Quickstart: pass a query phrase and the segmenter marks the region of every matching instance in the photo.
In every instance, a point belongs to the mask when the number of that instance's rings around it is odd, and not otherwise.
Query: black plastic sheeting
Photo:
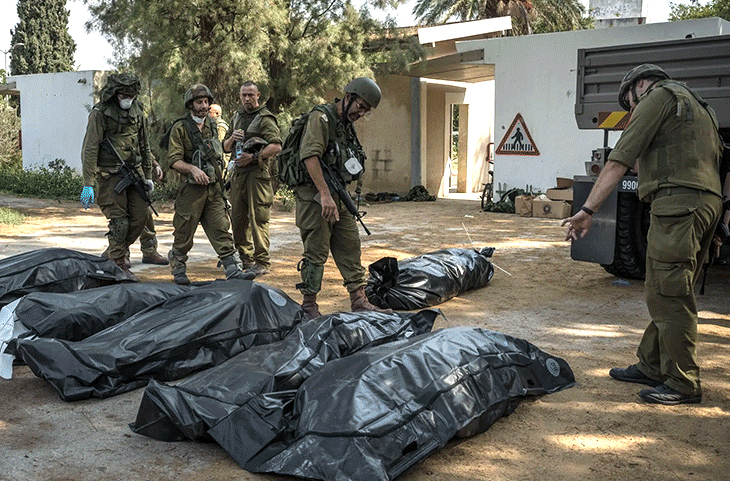
[[[164,282],[156,283],[126,283],[100,287],[71,293],[55,293],[37,292],[28,294],[21,298],[13,311],[15,322],[20,322],[27,331],[22,337],[46,337],[72,341],[79,341],[123,321],[144,309],[190,290],[190,287]]]
[[[488,259],[492,256],[495,248],[485,247],[480,250],[455,248],[445,249],[400,261],[392,257],[385,257],[369,265],[370,275],[366,289],[370,302],[382,308],[390,308],[396,310],[410,310],[421,309],[439,304],[470,290],[485,286],[494,275],[494,267]]]
[[[97,256],[62,248],[47,248],[27,252],[0,260],[0,308],[32,292],[53,292],[60,293],[77,291],[122,282],[131,282],[127,275],[111,260]]]
[[[311,479],[350,481],[392,480],[456,436],[469,436],[486,430],[500,417],[510,414],[524,397],[552,393],[574,385],[573,372],[565,361],[546,353],[524,340],[477,328],[460,327],[440,330],[405,340],[375,346],[327,363],[303,382],[296,392],[257,398],[244,415],[236,411],[208,432],[239,464],[249,471],[277,473]]]
[[[136,433],[166,441],[177,441],[185,439],[210,439],[206,431],[230,415],[247,418],[249,405],[256,405],[258,399],[271,393],[296,390],[302,382],[328,362],[351,354],[364,348],[429,332],[440,310],[427,310],[417,313],[397,313],[389,314],[374,312],[337,313],[323,316],[298,326],[283,340],[264,346],[256,346],[211,369],[195,374],[172,386],[152,380],[144,392],[136,420],[130,427]],[[264,427],[261,434],[276,434],[277,430],[269,430]]]
[[[16,355],[28,364],[36,375],[50,382],[64,401],[72,401],[92,397],[104,398],[146,385],[150,379],[173,380],[181,378],[193,372],[215,366],[255,345],[266,344],[282,339],[303,317],[301,306],[276,288],[246,280],[217,281],[171,298],[162,303],[144,310],[121,323],[106,329],[82,341],[75,342],[44,338],[32,339],[18,339]]]

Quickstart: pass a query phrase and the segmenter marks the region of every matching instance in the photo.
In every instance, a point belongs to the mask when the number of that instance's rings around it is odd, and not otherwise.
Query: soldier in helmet
[[[638,363],[625,368],[612,368],[609,373],[613,379],[647,385],[638,395],[647,402],[670,405],[702,402],[699,369],[696,359],[697,313],[694,286],[710,247],[722,205],[719,172],[722,144],[714,111],[694,92],[683,83],[672,80],[666,72],[656,65],[644,64],[632,69],[621,82],[618,99],[621,106],[632,113],[631,120],[613,149],[588,198],[577,214],[563,221],[567,226],[566,239],[576,239],[585,235],[591,226],[593,212],[597,211],[628,169],[638,163],[639,181],[638,194],[643,201],[651,203],[651,216],[647,242],[645,293],[651,319],[637,350]]]
[[[232,130],[228,132],[223,142],[224,151],[231,152],[231,160],[234,164],[230,189],[233,238],[244,268],[257,276],[265,275],[270,272],[270,259],[269,250],[270,244],[269,229],[270,211],[273,201],[274,193],[272,183],[271,165],[281,150],[282,139],[276,118],[265,106],[259,104],[260,94],[258,87],[253,81],[247,81],[240,88],[241,107],[235,112],[231,122]]]
[[[304,249],[303,258],[298,265],[303,283],[296,285],[303,295],[302,308],[311,319],[320,315],[316,297],[321,288],[325,262],[330,251],[343,278],[344,284],[350,295],[352,311],[370,311],[393,312],[389,310],[383,311],[370,303],[365,294],[367,280],[366,271],[361,262],[361,246],[357,222],[339,199],[333,197],[324,179],[320,159],[338,171],[346,183],[359,179],[364,166],[365,156],[352,125],[379,105],[381,92],[375,81],[361,76],[346,85],[343,98],[330,103],[317,106],[310,112],[301,140],[299,156],[305,166],[308,177],[307,182],[296,186],[296,223],[299,227]]]
[[[80,198],[86,207],[95,200],[94,184],[98,190],[96,201],[108,220],[108,243],[107,256],[115,261],[120,268],[133,278],[125,259],[128,255],[129,247],[140,235],[150,219],[150,209],[134,189],[128,188],[118,193],[113,190],[121,179],[119,158],[114,154],[115,149],[122,161],[134,167],[145,178],[149,189],[153,189],[152,177],[154,158],[149,147],[147,127],[142,104],[137,100],[140,89],[140,82],[136,75],[125,73],[116,73],[109,76],[100,94],[101,99],[90,112],[82,150],[82,166],[84,185]]]
[[[222,183],[221,165],[223,160],[223,150],[218,138],[216,121],[208,115],[209,106],[213,101],[213,95],[205,85],[195,84],[185,92],[184,101],[188,114],[174,122],[169,134],[168,159],[172,168],[181,174],[187,180],[182,183],[175,202],[175,211],[173,219],[173,245],[168,255],[174,282],[183,285],[191,283],[186,272],[187,255],[193,245],[193,238],[199,222],[203,226],[205,233],[219,257],[227,278],[247,278],[240,269],[233,242]]]

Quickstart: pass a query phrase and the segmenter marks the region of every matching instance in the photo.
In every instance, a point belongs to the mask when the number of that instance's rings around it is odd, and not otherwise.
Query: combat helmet
[[[138,95],[141,89],[141,84],[139,79],[135,74],[129,73],[115,73],[108,76],[105,84],[100,93],[100,98],[103,103],[107,102],[116,96],[117,93],[136,96]]]
[[[378,85],[372,80],[366,77],[358,77],[349,82],[343,90],[347,93],[354,94],[361,98],[370,105],[373,109],[377,107],[381,99],[381,91]]]
[[[208,87],[202,84],[195,84],[187,90],[184,96],[184,104],[186,109],[190,109],[193,101],[198,98],[207,97],[210,105],[214,102],[214,98],[211,92]]]
[[[663,69],[653,64],[642,64],[631,69],[624,77],[620,85],[618,96],[618,100],[621,107],[628,111],[631,108],[624,98],[626,94],[637,81],[649,77],[658,77],[662,79],[669,79],[670,77]]]
[[[259,152],[265,147],[269,144],[267,141],[260,137],[251,137],[250,139],[246,140],[242,146],[242,151],[249,153]]]

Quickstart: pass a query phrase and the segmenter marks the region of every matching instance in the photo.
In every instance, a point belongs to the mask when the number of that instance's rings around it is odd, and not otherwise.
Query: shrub
[[[17,167],[0,169],[0,190],[10,193],[25,196],[45,198],[77,200],[83,187],[83,178],[72,169],[61,159],[56,159],[47,166],[26,170]]]
[[[18,225],[23,223],[25,216],[21,213],[16,210],[10,208],[4,207],[0,207],[0,224],[13,225]]]
[[[17,114],[17,109],[11,106],[7,98],[0,98],[0,169],[4,170],[10,168],[20,168],[22,164],[21,152],[19,146],[20,119]]]

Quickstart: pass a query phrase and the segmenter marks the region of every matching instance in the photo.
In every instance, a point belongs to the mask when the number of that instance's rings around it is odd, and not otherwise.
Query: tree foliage
[[[15,29],[11,31],[11,44],[12,48],[10,69],[13,75],[62,72],[73,70],[74,56],[76,45],[68,31],[69,11],[65,8],[66,0],[18,0],[17,7],[19,21]]]
[[[86,0],[93,18],[86,28],[96,29],[108,36],[116,51],[118,66],[135,71],[149,81],[157,112],[168,118],[183,111],[183,93],[193,83],[202,82],[212,89],[226,117],[239,105],[238,92],[241,83],[248,80],[256,81],[267,104],[275,113],[282,111],[297,114],[308,109],[331,89],[341,89],[352,77],[371,74],[363,48],[371,23],[352,6],[349,0],[145,0]]]
[[[499,17],[508,15],[512,17],[513,33],[518,35],[534,33],[543,33],[591,28],[592,20],[587,16],[585,7],[578,0],[420,0],[416,0],[416,4],[412,13],[423,23],[431,25],[451,21],[467,21]]]
[[[697,0],[690,0],[689,5],[670,3],[670,11],[669,20],[674,21],[714,17],[718,17],[730,21],[730,0],[712,0],[708,3],[703,5]]]
[[[20,148],[19,147],[19,134],[21,126],[20,118],[17,113],[17,108],[13,107],[8,100],[7,95],[0,97],[0,170],[11,168],[18,168],[22,165]]]

